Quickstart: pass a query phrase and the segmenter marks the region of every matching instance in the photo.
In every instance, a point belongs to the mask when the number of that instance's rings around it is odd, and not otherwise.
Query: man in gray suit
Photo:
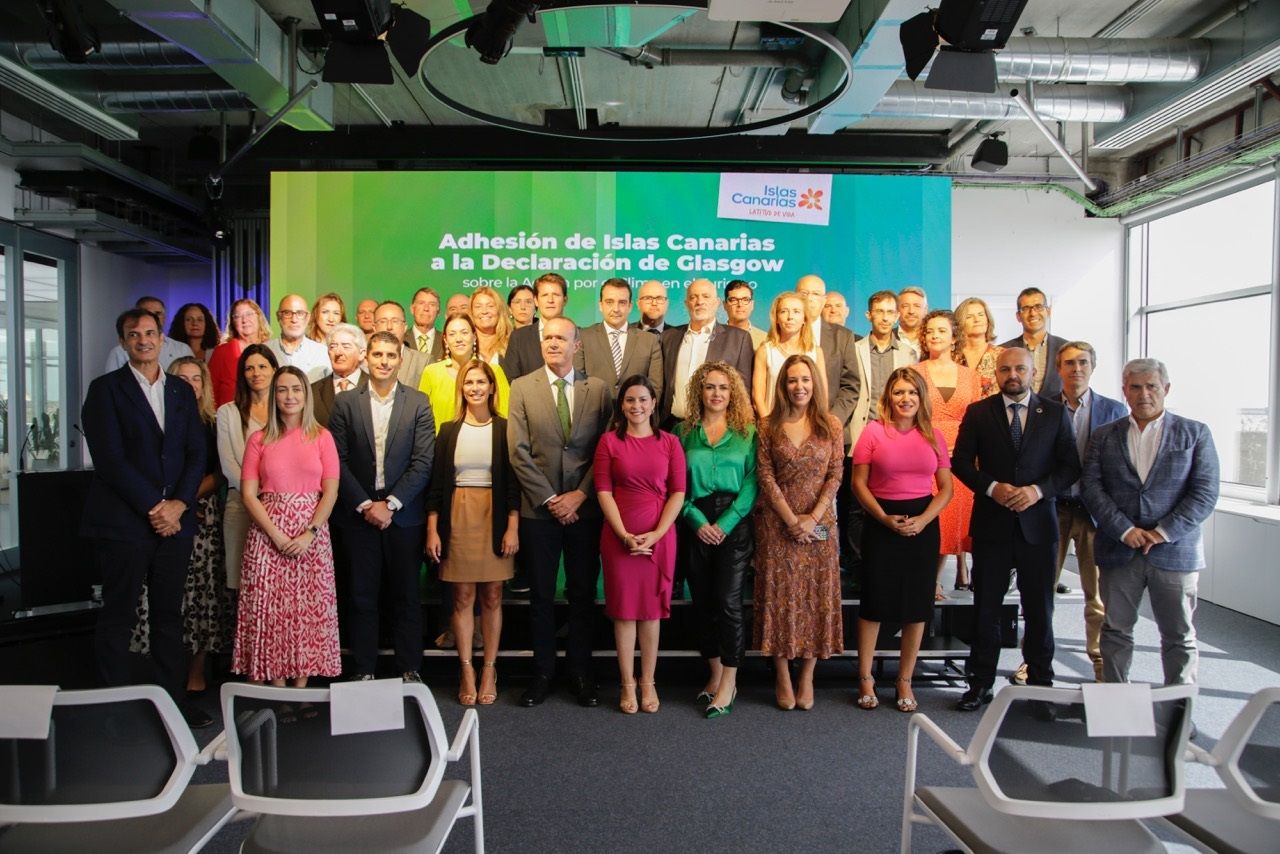
[[[1170,387],[1166,366],[1158,360],[1147,358],[1128,361],[1123,370],[1123,389],[1131,417],[1099,427],[1090,438],[1081,483],[1085,504],[1096,520],[1095,559],[1099,567],[1101,592],[1106,614],[1100,638],[1104,680],[1110,682],[1127,682],[1133,651],[1133,632],[1144,590],[1149,594],[1151,609],[1161,637],[1161,655],[1165,685],[1196,682],[1198,658],[1193,620],[1197,599],[1198,573],[1205,565],[1201,526],[1213,511],[1219,492],[1219,460],[1207,425],[1166,412],[1163,404]]]
[[[1027,287],[1018,294],[1016,315],[1023,328],[1023,334],[1001,344],[1002,348],[1023,348],[1032,354],[1036,373],[1031,390],[1045,398],[1055,399],[1061,394],[1062,388],[1061,378],[1057,370],[1057,356],[1066,339],[1048,333],[1048,327],[1052,310],[1043,291],[1035,287]]]
[[[708,279],[694,279],[686,289],[685,304],[691,321],[685,325],[667,327],[661,337],[662,363],[664,376],[659,395],[661,413],[664,428],[669,429],[687,413],[684,397],[688,380],[699,366],[707,361],[722,360],[735,367],[742,376],[746,386],[750,388],[754,353],[749,332],[717,322],[716,315],[720,302],[714,286]]]
[[[430,361],[428,353],[417,350],[404,343],[396,380],[411,388],[417,389],[423,372]],[[375,332],[388,331],[400,338],[403,343],[407,326],[405,313],[402,305],[389,300],[381,303],[375,311]]]
[[[350,565],[351,627],[349,640],[356,679],[373,679],[376,664],[380,591],[384,586],[392,615],[396,670],[405,681],[420,682],[422,627],[418,572],[425,540],[425,494],[433,463],[435,428],[430,405],[424,393],[397,382],[404,334],[374,332],[368,350],[369,383],[336,397],[330,423],[340,462],[339,496],[330,520],[341,536]]]
[[[604,321],[581,330],[582,345],[574,360],[574,369],[606,381],[615,395],[620,381],[635,374],[645,374],[654,386],[656,395],[660,398],[663,385],[663,370],[662,353],[657,337],[628,328],[628,318],[632,304],[630,284],[623,278],[609,278],[600,287],[600,308]]]
[[[367,381],[367,376],[361,367],[366,357],[367,340],[365,334],[356,325],[341,323],[333,327],[326,339],[332,373],[312,383],[312,396],[315,419],[323,426],[328,428],[335,399],[338,394],[363,386]]]
[[[570,687],[580,705],[589,707],[599,704],[592,674],[592,632],[595,621],[594,601],[600,568],[599,549],[602,521],[593,481],[593,463],[597,441],[607,428],[612,414],[612,393],[606,381],[574,371],[573,361],[580,344],[577,327],[568,318],[557,317],[544,321],[542,335],[543,368],[511,382],[508,437],[512,464],[521,488],[520,539],[531,581],[530,618],[535,670],[534,680],[519,701],[525,707],[541,704],[551,692],[556,656],[554,594],[559,565],[563,556],[569,613],[566,659]]]

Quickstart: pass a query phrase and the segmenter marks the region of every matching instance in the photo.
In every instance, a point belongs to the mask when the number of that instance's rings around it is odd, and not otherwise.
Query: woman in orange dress
[[[925,379],[934,426],[942,432],[948,448],[954,447],[961,421],[968,405],[983,398],[979,373],[957,362],[960,340],[956,319],[949,310],[935,310],[926,315],[922,330],[922,348],[928,356],[913,366]],[[941,573],[947,556],[955,555],[956,560],[956,589],[968,589],[970,584],[965,555],[971,548],[969,525],[973,507],[973,492],[956,480],[952,499],[939,516],[941,539],[935,600],[946,599],[941,584]]]

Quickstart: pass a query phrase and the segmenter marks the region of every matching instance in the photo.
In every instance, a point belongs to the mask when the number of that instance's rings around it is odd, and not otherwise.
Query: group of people
[[[304,686],[310,676],[342,676],[339,635],[350,653],[349,678],[374,679],[380,611],[390,616],[397,673],[417,681],[423,641],[418,575],[424,554],[449,586],[462,704],[495,703],[504,585],[518,570],[529,585],[534,674],[519,703],[538,706],[556,685],[555,593],[561,564],[568,607],[564,676],[579,705],[599,705],[591,649],[600,572],[617,650],[622,713],[656,712],[658,638],[676,588],[688,583],[708,677],[699,698],[709,719],[732,713],[749,623],[755,647],[772,659],[779,708],[812,708],[816,661],[843,652],[841,570],[859,583],[857,706],[879,706],[871,664],[882,624],[902,628],[894,706],[905,713],[918,708],[910,679],[948,557],[956,559],[956,588],[972,588],[975,610],[968,688],[957,707],[970,711],[990,700],[1000,645],[1000,609],[1015,574],[1025,620],[1024,665],[1010,678],[1038,685],[1053,683],[1053,606],[1068,543],[1074,543],[1084,592],[1087,647],[1099,680],[1127,680],[1139,601],[1148,589],[1161,633],[1166,682],[1195,681],[1196,571],[1204,565],[1198,530],[1217,497],[1217,458],[1205,425],[1163,411],[1169,377],[1156,359],[1134,359],[1123,368],[1125,406],[1089,389],[1097,355],[1089,344],[1048,334],[1051,306],[1038,288],[1017,297],[1021,335],[995,346],[995,320],[980,298],[930,312],[924,290],[880,291],[867,298],[868,336],[847,330],[848,301],[811,274],[771,301],[767,330],[752,326],[755,289],[746,281],[692,280],[683,293],[689,323],[667,325],[668,291],[661,283],[606,279],[598,289],[600,323],[581,329],[564,315],[569,288],[552,272],[505,295],[483,287],[445,302],[431,288],[419,288],[409,305],[362,300],[349,324],[341,296],[281,298],[276,339],[256,302],[235,301],[222,337],[207,307],[183,305],[165,337],[163,303],[146,297],[116,321],[120,346],[86,396],[83,424],[97,470],[83,532],[99,541],[105,601],[96,631],[100,671],[109,685],[128,680],[128,640],[141,611],[161,684],[177,696],[203,689],[205,654],[231,651],[233,670],[251,680]],[[744,589],[754,573],[753,618],[744,617]],[[182,705],[194,727],[203,713]]]

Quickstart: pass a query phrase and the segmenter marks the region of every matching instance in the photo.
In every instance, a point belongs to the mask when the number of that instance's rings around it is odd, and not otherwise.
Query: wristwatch
[[[313,535],[313,537],[318,535],[319,527],[314,525],[313,525],[308,528],[309,532]]]

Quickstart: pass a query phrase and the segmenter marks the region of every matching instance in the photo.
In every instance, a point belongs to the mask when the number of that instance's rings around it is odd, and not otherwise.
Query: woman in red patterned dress
[[[314,420],[308,379],[300,369],[288,365],[277,370],[272,381],[266,429],[251,434],[243,459],[240,489],[244,506],[253,522],[244,549],[233,670],[246,675],[250,681],[304,687],[311,675],[337,676],[341,673],[333,557],[327,521],[337,499],[339,460],[332,435]]]
[[[948,448],[953,448],[964,412],[970,404],[983,398],[978,372],[956,362],[960,341],[956,318],[947,310],[935,310],[926,315],[921,334],[922,346],[928,356],[913,366],[924,378],[927,387],[933,425],[942,432]],[[940,580],[946,556],[954,555],[957,563],[955,588],[967,589],[969,584],[965,553],[971,550],[969,526],[973,505],[973,493],[957,480],[954,484],[953,496],[939,517],[941,539],[935,600],[946,599]]]

